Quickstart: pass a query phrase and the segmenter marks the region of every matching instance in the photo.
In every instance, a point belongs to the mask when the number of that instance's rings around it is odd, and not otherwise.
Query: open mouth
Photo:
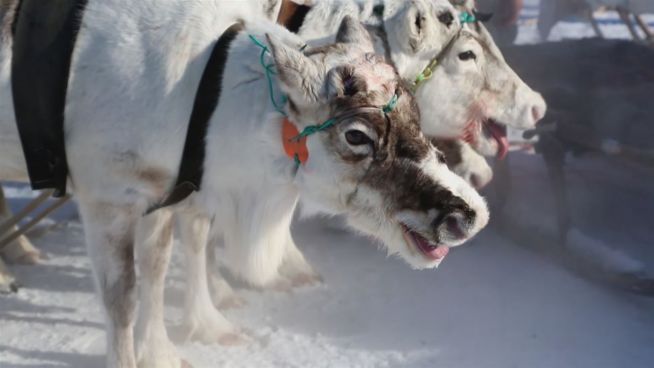
[[[408,245],[420,251],[425,257],[431,261],[438,261],[443,260],[449,251],[449,247],[442,245],[433,244],[421,235],[404,224],[400,223],[403,231],[403,236],[407,244]]]
[[[505,158],[508,152],[509,146],[506,126],[502,125],[491,119],[486,119],[480,124],[475,122],[471,123],[465,128],[461,137],[464,141],[474,146],[478,143],[479,126],[481,126],[482,133],[486,138],[495,140],[497,147],[496,158],[501,160]]]
[[[496,157],[501,160],[505,158],[508,152],[509,147],[507,135],[507,131],[506,126],[501,125],[491,119],[487,119],[482,125],[485,133],[496,141],[498,149]]]

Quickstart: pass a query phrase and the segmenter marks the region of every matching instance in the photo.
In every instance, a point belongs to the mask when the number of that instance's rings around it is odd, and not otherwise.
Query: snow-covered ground
[[[318,218],[295,228],[296,241],[326,281],[320,286],[298,290],[291,294],[239,290],[249,304],[244,308],[225,312],[230,319],[248,329],[252,343],[238,347],[209,346],[193,343],[179,343],[181,355],[196,367],[262,368],[271,367],[316,367],[535,368],[650,368],[654,363],[654,300],[619,291],[580,278],[532,247],[514,243],[490,227],[466,246],[453,250],[437,271],[412,271],[401,259],[387,258],[369,240],[336,230]],[[0,367],[102,367],[104,344],[102,315],[94,294],[90,264],[85,254],[82,230],[71,205],[56,215],[60,224],[32,240],[49,258],[40,266],[10,266],[24,286],[17,295],[0,296]],[[631,259],[646,272],[654,273],[654,238],[651,227],[654,216],[654,174],[650,168],[590,157],[572,160],[568,169],[574,220],[582,243],[603,247],[625,255],[627,268]],[[510,156],[515,194],[507,207],[512,220],[547,225],[553,223],[552,204],[543,165],[537,156],[516,152]],[[179,318],[184,287],[183,268],[177,244],[166,293],[168,327],[174,327]],[[520,42],[535,42],[534,0],[528,1],[519,36]],[[590,34],[590,26],[580,22],[567,22],[556,26],[552,39]],[[32,193],[14,185],[7,193],[14,208],[24,204]],[[608,13],[602,27],[615,37],[627,37],[626,30]]]
[[[310,260],[324,276],[324,285],[287,294],[271,292],[242,292],[250,305],[241,310],[227,312],[231,319],[250,329],[253,343],[242,347],[207,346],[191,343],[180,346],[183,356],[196,367],[419,367],[484,368],[528,367],[647,368],[654,360],[654,301],[608,289],[580,279],[535,253],[503,239],[490,229],[469,245],[453,251],[438,271],[414,272],[400,260],[387,258],[365,239],[327,229],[318,221],[312,221],[295,234]],[[101,314],[92,290],[91,271],[84,250],[81,227],[73,223],[35,241],[51,258],[39,267],[13,267],[25,287],[18,295],[0,298],[0,367],[101,367],[104,341]],[[173,263],[167,294],[169,326],[173,326],[179,315],[183,290],[181,262],[177,257]]]

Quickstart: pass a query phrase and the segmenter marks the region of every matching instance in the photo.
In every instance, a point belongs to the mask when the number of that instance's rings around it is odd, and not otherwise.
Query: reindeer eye
[[[350,130],[345,133],[345,137],[347,141],[350,145],[357,146],[368,144],[372,143],[372,140],[364,133],[358,130]]]
[[[476,56],[474,52],[472,51],[467,51],[459,54],[458,56],[461,61],[474,60],[476,60]]]
[[[446,25],[448,27],[453,23],[454,19],[454,18],[451,12],[447,11],[449,12],[440,13],[442,14],[438,15],[438,20],[442,23]]]

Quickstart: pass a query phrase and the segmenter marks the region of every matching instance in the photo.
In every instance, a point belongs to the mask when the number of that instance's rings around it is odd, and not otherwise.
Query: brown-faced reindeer
[[[290,1],[283,1],[281,20],[289,19],[287,26],[307,39],[310,45],[320,45],[333,40],[338,23],[347,14],[356,14],[365,24],[377,54],[385,56],[408,83],[414,83],[417,76],[429,66],[431,77],[416,88],[419,107],[426,112],[421,119],[421,126],[428,135],[448,139],[465,136],[475,149],[489,155],[505,155],[507,146],[504,125],[524,128],[535,125],[545,112],[545,104],[541,97],[522,82],[506,63],[491,37],[482,25],[461,27],[459,12],[447,0],[433,1],[416,0],[411,2],[389,1],[381,9],[371,1],[357,3],[353,1],[324,1],[311,6],[300,6]],[[273,287],[281,290],[313,283],[320,279],[294,244],[289,242],[286,250],[270,247],[232,247],[227,243],[219,258],[229,260],[226,265],[235,275],[254,287]],[[486,184],[493,175],[485,160],[465,142],[445,146],[450,151],[458,149],[458,155],[449,154],[458,162],[449,162],[453,170],[480,187]],[[240,300],[217,272],[209,278],[215,305],[222,306],[240,305]],[[201,321],[196,321],[187,327],[191,336],[205,328]],[[190,303],[189,309],[209,310],[211,307],[200,307]],[[203,259],[194,258],[193,265],[204,263]],[[213,262],[216,258],[212,253],[208,259]],[[219,267],[214,264],[209,269],[215,271]],[[259,266],[266,263],[266,272]],[[470,161],[457,161],[464,157]]]

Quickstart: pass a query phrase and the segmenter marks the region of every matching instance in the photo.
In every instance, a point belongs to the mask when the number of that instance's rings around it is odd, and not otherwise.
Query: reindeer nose
[[[534,120],[534,122],[538,122],[544,117],[545,113],[545,109],[542,107],[538,106],[534,106],[533,108],[532,106],[532,116]]]
[[[446,25],[448,27],[453,23],[454,19],[454,18],[451,12],[447,11],[447,12],[442,13],[438,16],[438,20],[442,23]]]
[[[476,212],[466,205],[464,203],[463,206],[457,206],[458,208],[451,209],[450,212],[444,214],[437,218],[433,225],[440,241],[446,244],[450,244],[453,242],[459,242],[468,238],[470,229],[474,223],[476,216]]]

